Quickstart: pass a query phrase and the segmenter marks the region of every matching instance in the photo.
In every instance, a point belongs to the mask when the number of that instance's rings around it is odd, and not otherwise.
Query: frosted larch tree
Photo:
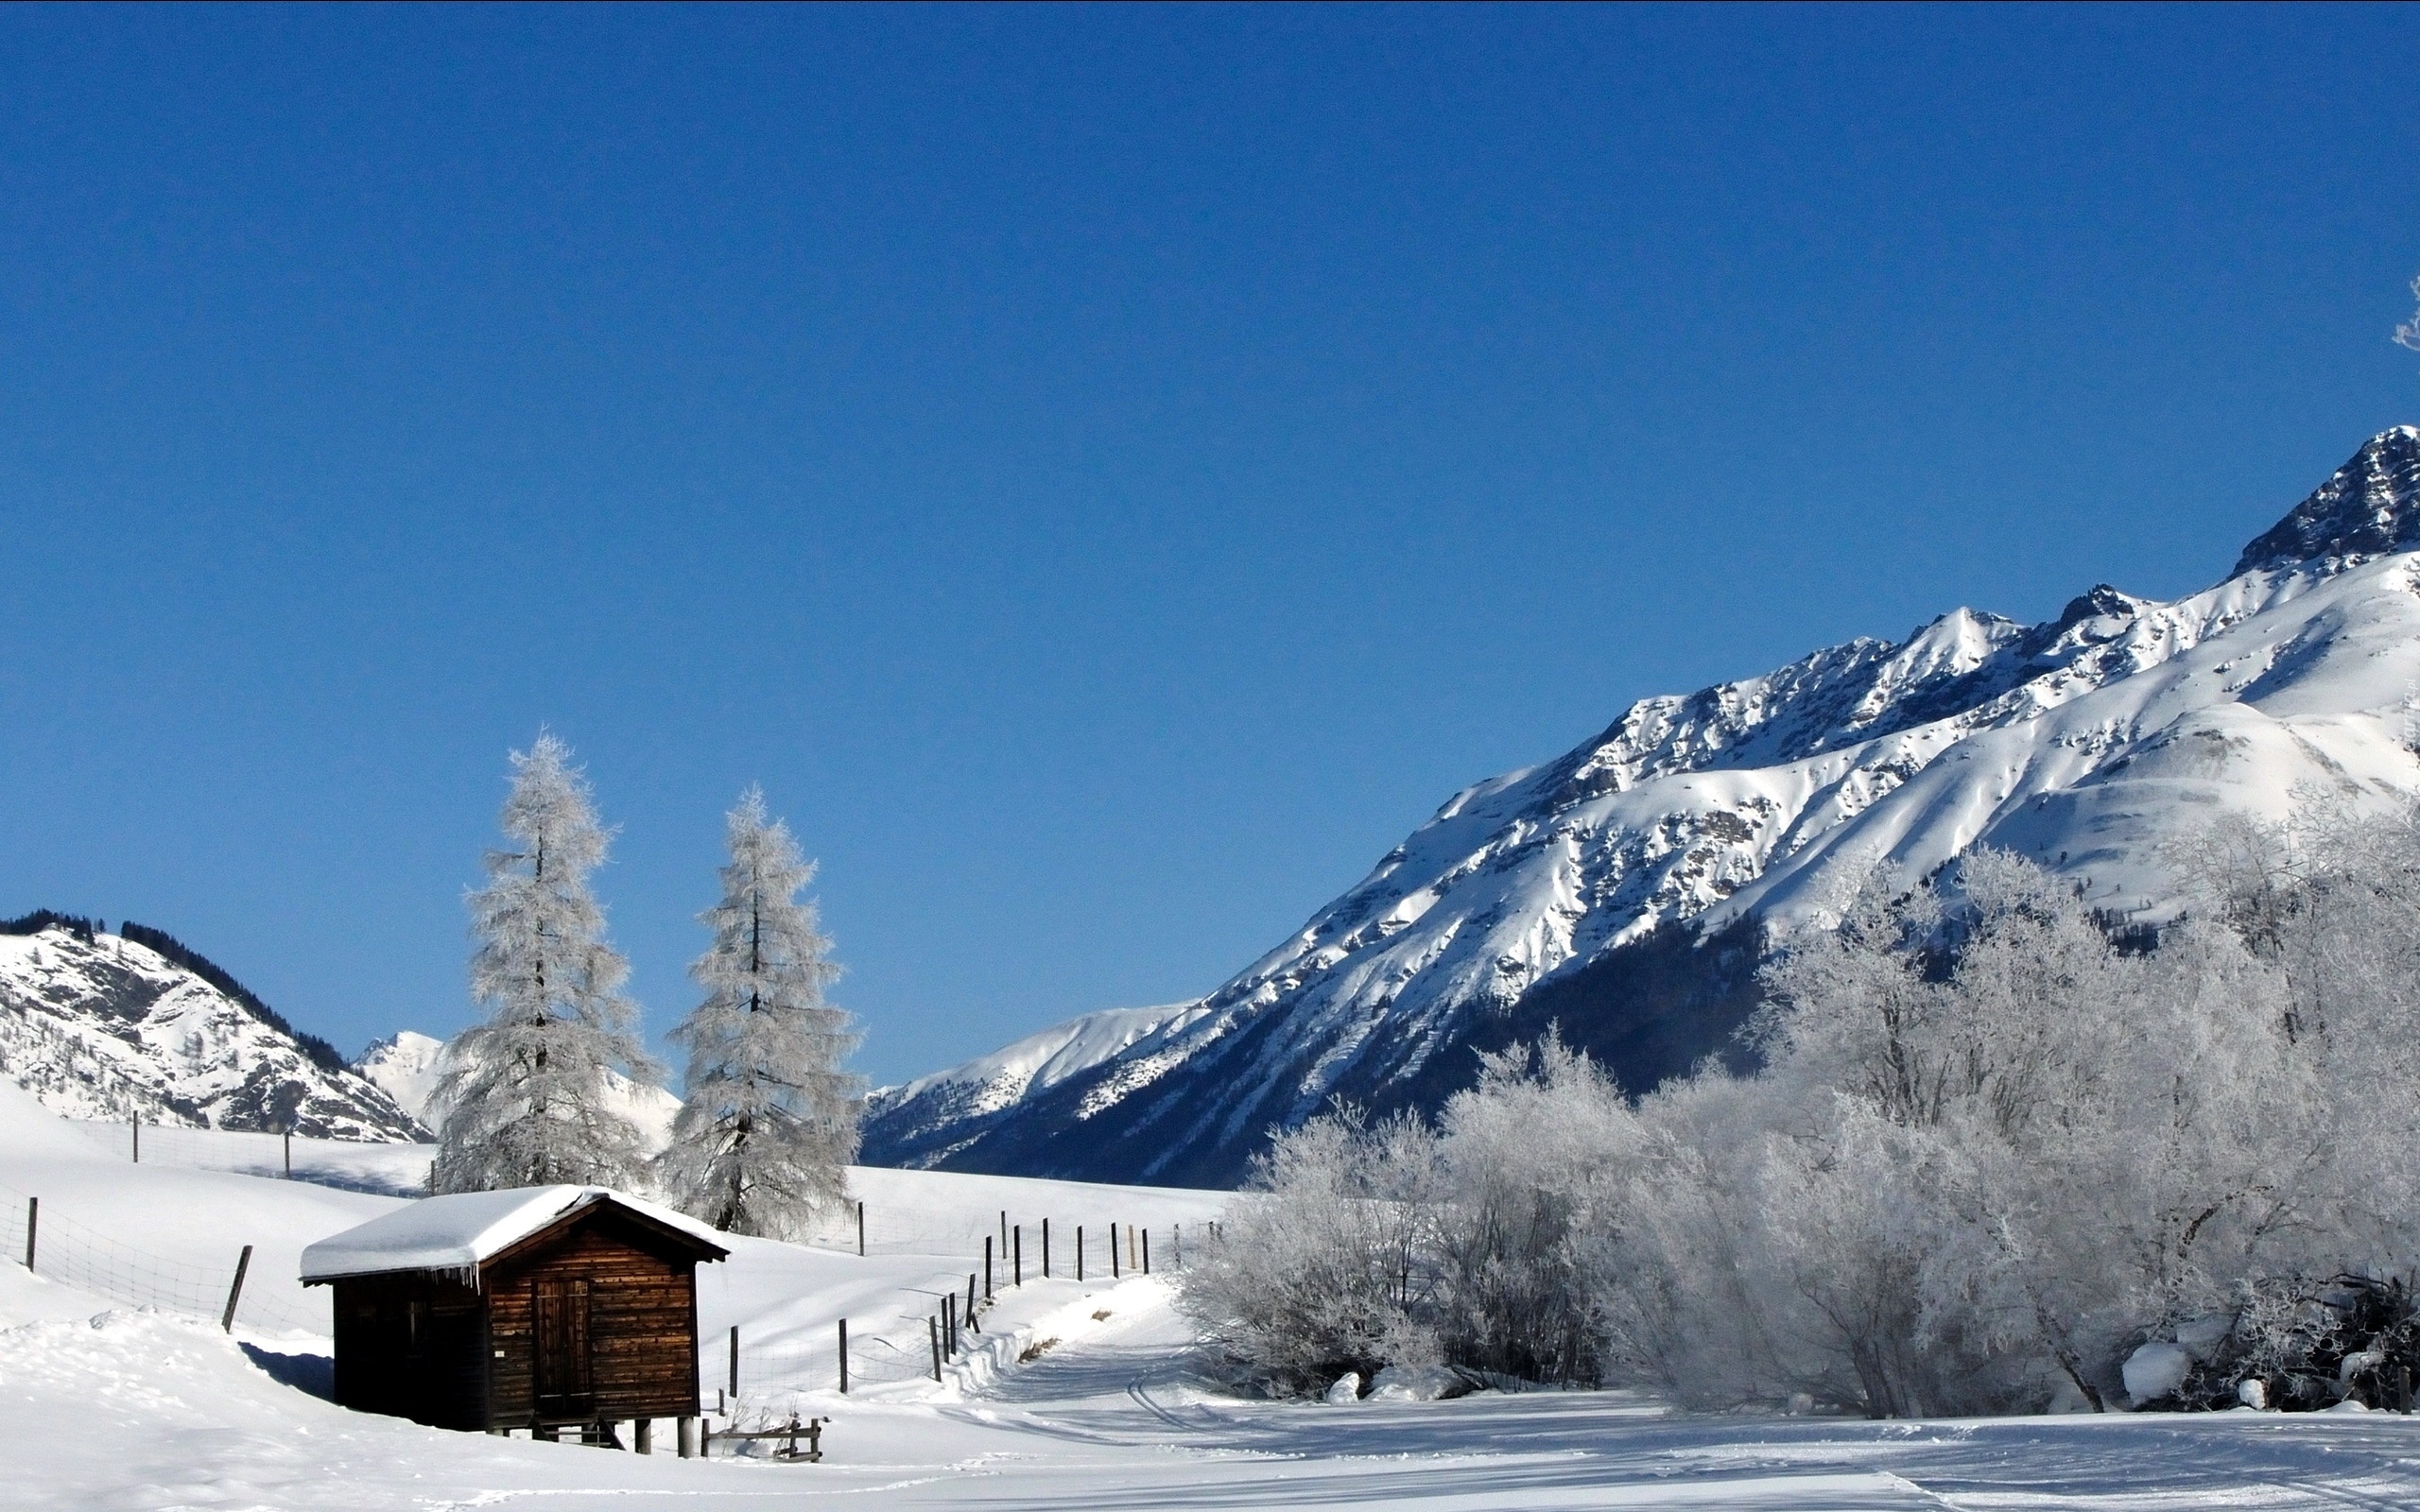
[[[637,1008],[621,991],[628,964],[606,941],[602,910],[588,888],[588,876],[604,859],[610,835],[595,815],[586,782],[563,742],[544,730],[528,753],[512,752],[513,781],[500,820],[510,845],[485,856],[488,884],[468,897],[473,921],[472,990],[491,1016],[458,1039],[435,1100],[443,1110],[436,1174],[438,1191],[456,1192],[565,1182],[628,1187],[646,1169],[646,1136],[608,1097],[609,1075],[617,1066],[643,1077],[657,1071],[634,1033]]]
[[[819,1211],[836,1210],[846,1200],[846,1167],[856,1156],[862,1081],[840,1066],[857,1041],[847,1015],[825,1001],[824,990],[838,975],[813,904],[797,899],[815,872],[783,822],[769,818],[761,792],[752,787],[726,818],[730,863],[721,869],[723,900],[699,918],[713,933],[713,945],[690,969],[706,996],[672,1035],[689,1055],[685,1099],[660,1166],[666,1192],[680,1208],[722,1230],[781,1238],[801,1238]]]

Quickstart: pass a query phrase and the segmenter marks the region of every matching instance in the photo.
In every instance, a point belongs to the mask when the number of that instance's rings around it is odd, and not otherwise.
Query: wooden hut
[[[553,1186],[432,1196],[311,1246],[302,1253],[302,1281],[334,1288],[336,1396],[339,1404],[441,1427],[504,1433],[522,1427],[549,1437],[575,1424],[599,1442],[618,1442],[611,1425],[635,1420],[639,1449],[650,1447],[652,1418],[680,1419],[682,1452],[690,1452],[699,1408],[700,1359],[694,1267],[728,1255],[712,1231],[686,1217],[599,1187]]]

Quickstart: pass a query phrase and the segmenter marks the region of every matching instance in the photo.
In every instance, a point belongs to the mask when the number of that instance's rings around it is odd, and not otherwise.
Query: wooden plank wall
[[[474,1429],[488,1425],[485,1298],[466,1285],[420,1273],[350,1279],[335,1283],[336,1395],[340,1405],[357,1410],[402,1416],[441,1428]]]
[[[534,1409],[533,1283],[542,1279],[584,1279],[590,1282],[590,1322],[595,1416],[610,1419],[692,1416],[698,1413],[693,1263],[662,1258],[614,1231],[610,1216],[576,1228],[564,1240],[521,1261],[498,1267],[483,1277],[489,1318],[491,1418],[497,1427],[530,1423]]]

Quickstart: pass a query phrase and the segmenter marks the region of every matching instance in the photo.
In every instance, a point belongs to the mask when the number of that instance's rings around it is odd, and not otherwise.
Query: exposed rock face
[[[1897,642],[1853,640],[1756,678],[1636,702],[1599,735],[1555,761],[1468,787],[1292,936],[1206,997],[1067,1074],[1002,1093],[977,1064],[915,1085],[992,1088],[953,1112],[932,1095],[875,1102],[867,1125],[867,1159],[1036,1176],[1219,1184],[1239,1179],[1272,1127],[1295,1125],[1342,1095],[1376,1108],[1434,1107],[1477,1073],[1476,1051],[1557,1024],[1636,1088],[1720,1050],[1751,1002],[1760,930],[1817,923],[1876,865],[1924,873],[1979,844],[2017,850],[2077,878],[2104,907],[2152,916],[2173,902],[2159,842],[2224,810],[2282,817],[2300,793],[2379,804],[2420,792],[2414,736],[2420,667],[2420,430],[2384,432],[2244,552],[2236,576],[2203,593],[2164,604],[2097,586],[2041,626],[1958,609]]]
[[[2378,435],[2273,528],[2247,545],[2235,569],[2237,575],[2316,563],[2343,565],[2420,546],[2420,429],[2403,425]]]

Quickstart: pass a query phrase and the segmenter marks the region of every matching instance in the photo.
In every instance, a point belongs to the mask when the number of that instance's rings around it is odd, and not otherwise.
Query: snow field
[[[924,1314],[942,1286],[964,1286],[964,1252],[857,1256],[740,1239],[730,1262],[700,1270],[707,1375],[718,1375],[723,1329],[743,1329],[742,1419],[828,1416],[824,1463],[788,1466],[758,1458],[691,1461],[452,1433],[341,1410],[325,1400],[325,1341],[135,1310],[0,1263],[0,1507],[38,1512],[557,1508],[751,1512],[829,1499],[843,1506],[994,1512],[1098,1512],[1140,1507],[1227,1512],[1308,1506],[1474,1512],[1481,1508],[2107,1508],[2408,1506],[2420,1504],[2420,1424],[2384,1415],[2204,1415],[1899,1422],[1677,1415],[1634,1393],[1545,1393],[1339,1406],[1238,1399],[1201,1376],[1192,1326],[1171,1305],[1168,1277],[1039,1280],[1003,1291],[941,1383],[911,1374],[838,1393],[824,1375],[834,1320],[873,1331],[886,1313],[921,1346]],[[38,1190],[63,1214],[197,1263],[244,1234],[262,1281],[289,1280],[302,1246],[394,1206],[394,1199],[235,1174],[128,1162],[0,1086],[0,1182]],[[1044,1212],[1062,1224],[1197,1222],[1220,1194],[1136,1192],[914,1173],[863,1173],[870,1214],[924,1191],[929,1223],[976,1229],[1006,1207],[1032,1236]],[[803,1356],[796,1380],[771,1371],[774,1348],[794,1338]]]

